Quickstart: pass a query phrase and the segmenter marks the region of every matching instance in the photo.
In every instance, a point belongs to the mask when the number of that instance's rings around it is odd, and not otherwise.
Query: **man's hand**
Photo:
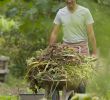
[[[91,56],[95,58],[97,58],[97,54],[95,53],[94,55],[94,52]]]

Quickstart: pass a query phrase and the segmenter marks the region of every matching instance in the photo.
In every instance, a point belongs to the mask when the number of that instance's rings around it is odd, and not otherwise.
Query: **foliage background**
[[[18,78],[22,78],[25,74],[26,70],[26,59],[27,59],[32,56],[34,51],[47,47],[50,34],[52,28],[53,20],[58,9],[64,6],[64,0],[0,0],[0,55],[10,56],[10,73],[14,76]],[[110,22],[110,13],[109,9],[110,9],[109,3],[110,5],[110,0],[77,0],[78,3],[90,9],[95,21],[94,26],[95,33],[96,37],[98,50],[100,55],[99,57],[107,59],[103,61],[106,62],[106,66],[105,63],[102,67],[103,70],[97,78],[95,82],[98,84],[98,90],[96,87],[96,90],[101,92],[103,94],[110,93],[110,92],[105,92],[110,90],[110,85],[107,84],[110,83],[109,77],[110,75],[108,71],[109,71],[109,64],[110,64],[108,59],[110,59],[110,47],[109,43],[110,39]],[[58,41],[61,42],[63,33],[61,31],[58,37]],[[91,88],[87,89],[91,91]],[[104,88],[102,90],[101,86],[102,87]]]

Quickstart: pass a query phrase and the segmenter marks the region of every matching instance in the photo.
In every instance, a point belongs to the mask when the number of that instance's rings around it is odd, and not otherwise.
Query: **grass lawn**
[[[17,96],[0,96],[0,100],[19,100]]]

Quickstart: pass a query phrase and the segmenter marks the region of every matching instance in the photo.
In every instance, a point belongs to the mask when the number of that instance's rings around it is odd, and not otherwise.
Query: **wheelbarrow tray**
[[[65,87],[68,91],[68,89],[71,90],[72,90],[78,87],[79,85],[79,83],[75,84],[70,81],[65,80],[67,79],[57,80],[53,80],[43,79],[43,84],[41,86],[42,88],[49,87],[54,89],[55,88],[61,90]]]

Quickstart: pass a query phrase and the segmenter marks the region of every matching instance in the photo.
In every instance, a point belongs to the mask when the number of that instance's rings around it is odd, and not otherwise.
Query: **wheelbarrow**
[[[46,89],[45,90],[45,98],[48,100],[66,100],[66,98],[68,98],[70,93],[69,92],[68,97],[67,96],[67,92],[71,90],[71,92],[75,92],[73,91],[77,88],[75,87],[78,87],[79,84],[75,85],[77,84],[72,84],[71,82],[66,80],[67,79],[61,80],[47,80],[45,79],[42,85],[42,88]],[[61,91],[62,91],[62,95],[60,97],[59,93],[55,93],[60,91]]]

